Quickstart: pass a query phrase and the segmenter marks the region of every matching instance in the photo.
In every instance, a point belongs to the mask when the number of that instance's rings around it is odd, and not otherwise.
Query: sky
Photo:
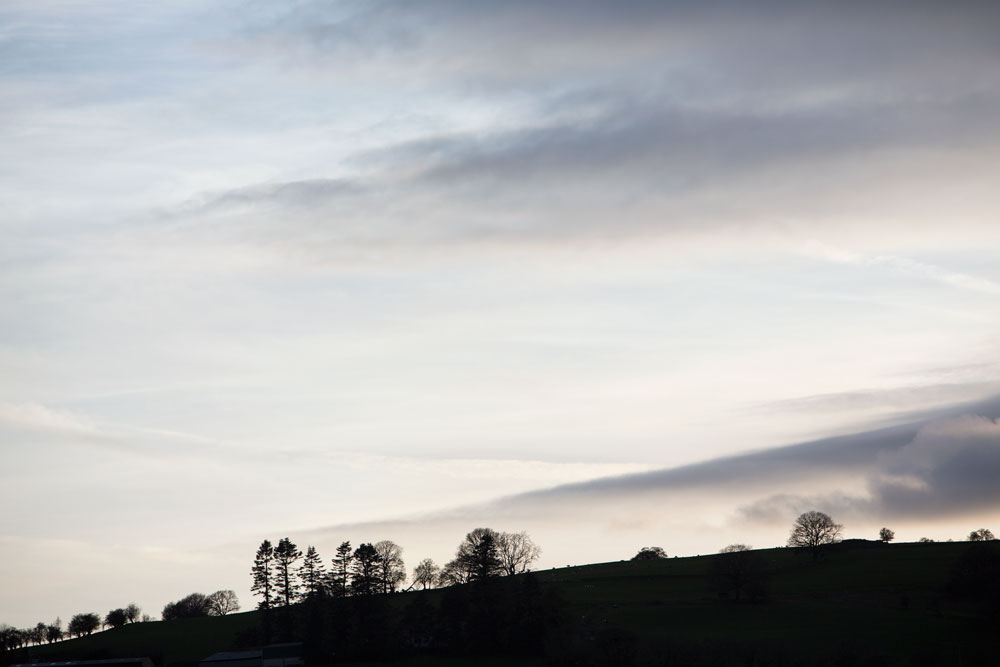
[[[1000,527],[1000,140],[1000,5],[987,2],[536,2],[248,0],[8,0],[0,5],[0,514],[0,622],[23,626],[137,603],[150,615],[189,593],[233,589],[250,609],[250,566],[258,544],[288,536],[329,560],[340,541],[395,540],[410,570],[424,557],[443,565],[473,527],[528,532],[543,551],[537,567],[620,560],[651,544],[680,556],[714,552],[729,543],[781,546],[797,513],[818,508],[845,525],[845,536],[871,538],[886,524],[903,540],[961,538],[977,527]]]

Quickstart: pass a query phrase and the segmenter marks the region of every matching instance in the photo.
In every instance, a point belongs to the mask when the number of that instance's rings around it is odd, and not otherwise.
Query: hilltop
[[[659,665],[682,664],[729,665],[834,665],[838,664],[927,665],[987,664],[997,617],[998,548],[995,543],[885,544],[855,540],[831,546],[816,560],[799,549],[777,548],[730,554],[607,563],[555,569],[500,580],[490,589],[470,585],[373,597],[337,609],[301,604],[285,622],[272,612],[270,635],[303,640],[322,656],[334,646],[338,656],[360,660],[375,657],[396,664],[490,664],[483,659],[492,657],[497,665]],[[256,611],[217,617],[137,624],[31,650],[37,660],[149,655],[161,666],[196,661],[214,652],[261,642],[262,614]],[[730,584],[735,555],[750,562],[738,602]],[[22,653],[4,657],[7,664],[28,658]]]

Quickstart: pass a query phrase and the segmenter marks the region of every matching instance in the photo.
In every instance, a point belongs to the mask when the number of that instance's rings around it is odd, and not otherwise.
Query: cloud
[[[930,519],[952,517],[995,510],[1000,504],[1000,487],[996,482],[1000,474],[1000,420],[986,416],[968,414],[936,420],[922,426],[904,446],[881,452],[867,474],[867,492],[863,494],[832,492],[811,495],[775,494],[745,506],[740,511],[741,516],[760,521],[784,520],[787,516],[814,508],[850,517],[881,517],[887,519]]]
[[[912,423],[709,460],[700,463],[659,470],[611,476],[547,488],[445,511],[384,521],[341,525],[318,529],[320,533],[355,531],[416,531],[418,526],[437,525],[457,527],[475,520],[515,523],[521,521],[575,522],[586,515],[610,529],[621,530],[621,516],[633,516],[639,525],[646,525],[655,516],[665,514],[659,507],[672,505],[680,498],[687,498],[692,514],[712,505],[734,520],[784,524],[801,511],[818,508],[828,512],[873,519],[901,517],[924,518],[947,517],[993,509],[1000,504],[1000,488],[995,484],[1000,471],[1000,396],[981,402],[926,412],[931,416]],[[859,482],[863,488],[848,487],[851,481]],[[766,493],[757,501],[746,500]]]
[[[896,417],[901,413],[932,409],[950,410],[975,398],[996,393],[997,382],[981,380],[976,381],[918,384],[877,389],[868,389],[813,395],[759,404],[755,409],[770,413],[785,413],[796,411],[812,413],[845,411],[858,414],[864,411],[881,410],[891,411]],[[978,364],[974,369],[979,370],[984,367]]]
[[[483,4],[448,0],[431,0],[404,4],[385,2],[352,3],[302,2],[276,12],[271,8],[255,14],[250,4],[244,38],[258,48],[263,45],[289,58],[318,59],[339,74],[362,68],[361,76],[382,69],[423,85],[460,81],[477,88],[538,86],[556,79],[602,76],[610,78],[639,65],[656,72],[679,72],[677,79],[688,82],[682,93],[696,92],[699,77],[741,93],[762,85],[768,92],[793,80],[797,86],[811,81],[817,90],[833,81],[861,79],[886,90],[885,74],[909,73],[946,82],[946,76],[975,56],[984,66],[997,49],[987,25],[995,25],[997,9],[985,2],[960,2],[961,11],[944,10],[932,3],[878,2],[835,7],[780,1],[747,4],[734,2],[700,4],[638,0],[609,5],[597,1],[540,3],[525,1]]]
[[[110,435],[98,427],[95,423],[83,416],[70,412],[57,410],[35,403],[16,403],[0,402],[0,427],[21,432],[38,433],[64,436],[92,441],[111,441]]]

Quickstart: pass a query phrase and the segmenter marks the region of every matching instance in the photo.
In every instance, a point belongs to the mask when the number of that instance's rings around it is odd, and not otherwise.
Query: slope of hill
[[[285,624],[272,619],[271,633],[307,642],[316,663],[377,658],[403,664],[486,664],[482,659],[492,655],[496,664],[637,665],[703,664],[804,665],[867,664],[890,665],[987,665],[996,624],[997,546],[964,543],[888,545],[857,541],[834,546],[816,560],[801,551],[785,548],[639,562],[625,561],[540,571],[530,581],[518,576],[485,594],[472,586],[383,596],[328,612],[316,605],[308,614],[303,604]],[[138,624],[31,650],[36,660],[149,655],[159,666],[194,661],[215,652],[261,641],[259,611],[221,617]],[[742,573],[740,602],[735,600],[733,563],[749,564]],[[22,655],[4,657],[8,663],[24,660]],[[993,554],[977,561],[968,554]],[[976,579],[982,579],[982,591],[976,592]]]

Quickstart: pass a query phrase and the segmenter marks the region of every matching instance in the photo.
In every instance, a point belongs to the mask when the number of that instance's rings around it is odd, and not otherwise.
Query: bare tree
[[[524,531],[517,533],[499,533],[497,540],[497,545],[502,571],[507,575],[521,574],[530,571],[531,564],[538,559],[541,550]]]
[[[745,544],[741,543],[734,543],[722,548],[719,553],[723,554],[744,552],[752,550],[752,545]]]
[[[995,539],[994,534],[989,529],[981,528],[982,529],[975,530],[970,533],[968,537],[968,541],[990,541]]]
[[[828,514],[816,511],[810,511],[800,515],[796,520],[787,543],[789,547],[804,547],[809,548],[814,559],[818,556],[820,547],[840,541],[843,526],[834,522]]]
[[[214,592],[208,596],[207,602],[210,615],[217,616],[222,616],[239,611],[240,605],[237,595],[233,590],[227,589]]]
[[[414,570],[413,575],[413,584],[421,586],[425,590],[433,587],[437,584],[441,569],[435,564],[433,560],[428,558],[421,561]]]
[[[886,527],[882,527],[879,532],[879,540],[885,543],[891,542],[894,539],[895,535],[894,531]]]
[[[385,593],[394,592],[406,579],[405,565],[402,556],[402,547],[389,540],[383,540],[374,544],[374,548],[379,558],[376,568],[376,574],[381,591]]]

